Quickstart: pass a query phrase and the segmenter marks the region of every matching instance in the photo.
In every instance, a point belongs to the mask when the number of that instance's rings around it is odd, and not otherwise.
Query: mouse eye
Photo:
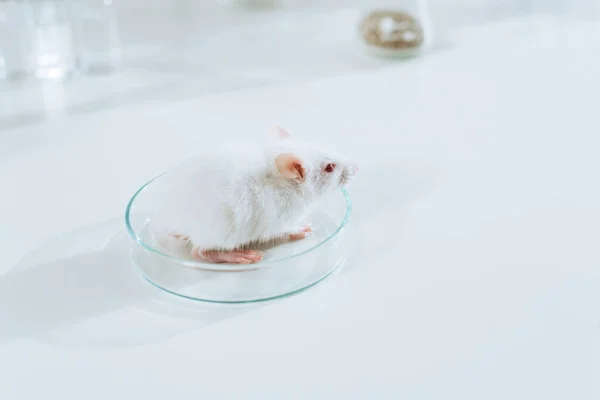
[[[331,163],[330,163],[325,166],[324,171],[329,173],[333,172],[335,168],[335,164]]]

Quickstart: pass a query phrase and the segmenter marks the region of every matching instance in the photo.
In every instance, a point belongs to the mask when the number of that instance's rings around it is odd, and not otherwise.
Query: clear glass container
[[[67,0],[30,0],[33,14],[34,32],[34,44],[35,76],[41,79],[60,80],[69,77],[75,70],[75,58],[72,31],[69,19],[69,4]]]
[[[73,0],[72,15],[71,19],[73,24],[77,63],[79,69],[86,73],[103,73],[113,71],[121,65],[121,44],[119,34],[117,17],[112,0]]]
[[[30,74],[33,68],[32,47],[33,23],[31,9],[28,3],[22,0],[0,0],[0,79],[18,80],[23,78]]]
[[[379,56],[405,57],[418,55],[430,48],[433,42],[433,29],[427,1],[422,0],[369,1],[369,7],[365,10],[359,25],[359,33],[362,42],[369,53]]]
[[[222,5],[237,7],[253,9],[265,9],[283,6],[284,0],[218,0]]]
[[[39,79],[60,80],[68,77],[74,72],[75,64],[75,58],[72,31],[69,19],[69,3],[65,0],[30,0],[33,15],[34,35],[34,73]]]
[[[182,249],[179,253],[167,250],[161,246],[160,242],[153,233],[152,216],[153,192],[150,187],[159,179],[168,179],[163,175],[148,183],[138,190],[128,204],[125,217],[127,230],[131,240],[131,258],[140,273],[148,282],[169,293],[188,299],[224,303],[243,303],[274,299],[301,291],[316,284],[340,268],[346,261],[348,246],[344,232],[351,213],[351,202],[345,188],[321,199],[308,219],[315,231],[305,239],[261,250],[266,251],[263,261],[249,265],[212,264],[195,261],[189,255],[189,249]]]

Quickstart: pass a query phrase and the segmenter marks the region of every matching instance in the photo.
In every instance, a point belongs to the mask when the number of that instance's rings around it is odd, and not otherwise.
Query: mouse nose
[[[344,174],[349,179],[351,179],[357,174],[358,170],[358,166],[355,164],[350,164],[352,165],[348,165]]]

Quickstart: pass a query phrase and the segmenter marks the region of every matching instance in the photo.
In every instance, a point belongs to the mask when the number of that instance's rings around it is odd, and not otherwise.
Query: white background
[[[0,399],[221,398],[597,399],[600,355],[599,279],[600,171],[598,105],[600,58],[597,52],[600,35],[597,25],[537,24],[498,37],[440,52],[396,66],[313,82],[203,97],[192,100],[119,109],[50,120],[43,125],[18,126],[2,132],[0,166]],[[127,199],[138,185],[186,155],[217,140],[260,134],[275,122],[308,139],[319,137],[358,159],[361,168],[351,192],[356,210],[350,223],[358,245],[351,262],[342,274],[296,297],[248,308],[206,306],[177,301],[141,281],[125,258],[126,246],[116,235]]]
[[[32,80],[19,84],[0,83],[0,129],[39,123],[58,116],[88,114],[101,110],[135,104],[143,104],[185,99],[207,94],[277,84],[302,82],[392,66],[393,62],[367,57],[362,50],[356,31],[364,12],[384,3],[404,5],[406,1],[334,0],[287,0],[285,8],[260,12],[229,8],[214,0],[195,1],[123,0],[112,3],[119,18],[124,57],[123,67],[118,73],[108,76],[76,76],[63,84],[41,83]],[[535,14],[547,17],[566,16],[587,19],[600,17],[600,1],[596,0],[502,0],[466,0],[454,1],[430,0],[428,4],[435,28],[435,51],[459,46],[479,40],[486,34],[496,34],[496,23]],[[472,27],[487,23],[485,31],[471,32]]]

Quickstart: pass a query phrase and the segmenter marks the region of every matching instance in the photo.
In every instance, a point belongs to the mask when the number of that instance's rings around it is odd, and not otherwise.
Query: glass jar
[[[419,55],[430,48],[433,42],[433,30],[427,0],[401,0],[391,1],[375,1],[364,14],[359,25],[359,31],[362,42],[370,53],[380,56],[396,56],[403,57]]]
[[[245,8],[252,9],[266,9],[278,7],[282,6],[284,2],[283,0],[217,0],[222,4],[228,6]]]
[[[30,74],[33,68],[32,47],[32,36],[33,30],[31,10],[26,2],[22,0],[0,0],[0,79],[17,80],[24,78]]]
[[[68,77],[73,73],[75,66],[75,58],[72,31],[69,19],[69,9],[67,0],[30,0],[33,14],[34,38],[35,76],[41,79],[60,80]]]
[[[74,30],[74,35],[78,68],[85,73],[103,73],[112,71],[120,66],[121,60],[121,47],[116,14],[112,0],[73,0],[72,17],[71,17]]]

